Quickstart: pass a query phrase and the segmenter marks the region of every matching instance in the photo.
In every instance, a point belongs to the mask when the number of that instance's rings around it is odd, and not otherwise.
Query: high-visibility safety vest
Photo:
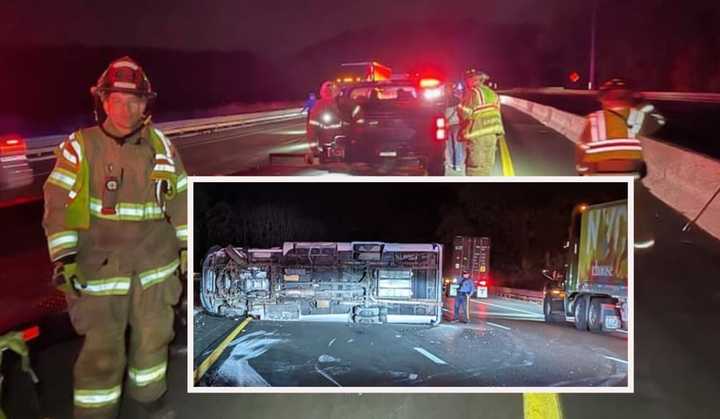
[[[588,115],[586,128],[581,139],[580,147],[583,151],[582,163],[596,163],[611,160],[643,160],[642,145],[637,136],[642,128],[645,117],[645,112],[632,108],[613,110],[601,110]]]
[[[77,131],[70,136],[70,145],[73,149],[73,153],[69,153],[61,147],[57,152],[64,153],[65,157],[72,161],[78,161],[79,167],[74,184],[69,192],[70,203],[67,208],[65,215],[65,227],[70,230],[88,229],[90,224],[90,216],[93,211],[93,201],[90,196],[90,170],[87,160],[84,156],[84,138],[81,131]],[[156,200],[159,208],[153,208],[154,212],[164,211],[166,201],[175,197],[178,187],[178,177],[172,155],[170,142],[159,130],[153,128],[149,129],[149,139],[155,154],[153,169],[150,178],[155,182]]]
[[[464,136],[466,140],[489,135],[502,135],[505,133],[502,121],[500,101],[498,95],[489,87],[483,85],[478,88],[473,88],[468,91],[459,106],[460,112],[466,132]]]

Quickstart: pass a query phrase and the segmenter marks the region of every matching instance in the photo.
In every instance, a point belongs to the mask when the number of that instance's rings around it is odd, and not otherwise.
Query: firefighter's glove
[[[79,295],[78,289],[82,289],[88,285],[84,277],[78,269],[77,265],[74,261],[69,263],[64,263],[63,261],[59,261],[55,264],[53,276],[53,285],[65,294],[71,294],[77,296]]]
[[[180,263],[179,270],[181,278],[185,276],[187,273],[187,249],[181,249],[180,254]]]

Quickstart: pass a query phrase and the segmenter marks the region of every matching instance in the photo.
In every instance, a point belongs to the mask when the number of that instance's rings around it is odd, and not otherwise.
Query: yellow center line
[[[219,358],[229,344],[247,325],[251,320],[250,316],[241,323],[228,335],[226,337],[200,365],[194,372],[194,382],[197,383],[200,379]]]
[[[563,419],[563,414],[559,395],[554,393],[526,393],[523,395],[524,403],[524,419]]]
[[[515,174],[509,149],[504,135],[501,135],[499,139],[500,153],[501,157],[501,161],[503,176],[515,176]]]

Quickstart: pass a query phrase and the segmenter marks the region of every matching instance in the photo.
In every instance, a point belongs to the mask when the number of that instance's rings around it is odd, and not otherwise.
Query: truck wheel
[[[602,329],[601,308],[602,300],[597,298],[591,300],[590,305],[587,322],[589,330],[593,332],[600,332]]]
[[[587,315],[587,299],[584,297],[579,297],[579,299],[575,305],[575,311],[574,315],[575,321],[575,325],[578,330],[584,331],[588,331]]]

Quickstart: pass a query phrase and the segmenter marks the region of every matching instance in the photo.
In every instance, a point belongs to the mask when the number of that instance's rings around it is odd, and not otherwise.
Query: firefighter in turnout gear
[[[579,175],[609,175],[613,174],[634,175],[637,180],[646,176],[646,168],[640,136],[649,136],[665,125],[665,119],[651,104],[640,103],[639,97],[625,80],[615,78],[604,83],[599,90],[598,99],[603,109],[587,115],[585,125],[576,149],[576,169]],[[635,249],[645,250],[654,247],[655,241],[651,218],[635,217]],[[641,213],[647,202],[642,198],[635,201],[636,213]]]
[[[608,81],[601,86],[597,97],[603,109],[592,113],[586,117],[586,123],[576,150],[576,169],[579,175],[606,174],[627,174],[642,178],[646,173],[646,167],[643,157],[640,136],[649,136],[666,123],[663,116],[658,114],[652,104],[637,104],[637,98],[633,91],[624,80],[616,78]]]
[[[57,162],[44,186],[45,209],[43,224],[47,237],[50,256],[55,265],[53,284],[65,293],[73,326],[85,340],[74,367],[74,404],[76,417],[116,417],[123,387],[129,396],[151,411],[160,405],[165,391],[169,344],[173,339],[173,307],[180,298],[182,287],[179,277],[185,274],[187,231],[186,197],[187,176],[178,153],[169,140],[150,121],[149,105],[156,96],[142,68],[128,56],[111,63],[90,91],[107,117],[102,121],[96,108],[98,125],[73,132],[56,150]],[[130,325],[129,351],[126,355],[125,334]]]
[[[309,111],[306,131],[309,144],[310,152],[308,159],[321,154],[324,145],[334,139],[334,136],[341,132],[342,123],[340,119],[336,98],[339,92],[338,86],[333,81],[326,81],[321,85],[320,92],[320,98]]]
[[[471,176],[490,176],[494,167],[498,137],[505,134],[502,120],[499,97],[494,91],[484,84],[488,79],[488,75],[474,69],[470,69],[465,72],[465,80],[466,88],[459,108],[460,112],[462,130],[461,133],[462,139],[466,144],[466,175]]]

